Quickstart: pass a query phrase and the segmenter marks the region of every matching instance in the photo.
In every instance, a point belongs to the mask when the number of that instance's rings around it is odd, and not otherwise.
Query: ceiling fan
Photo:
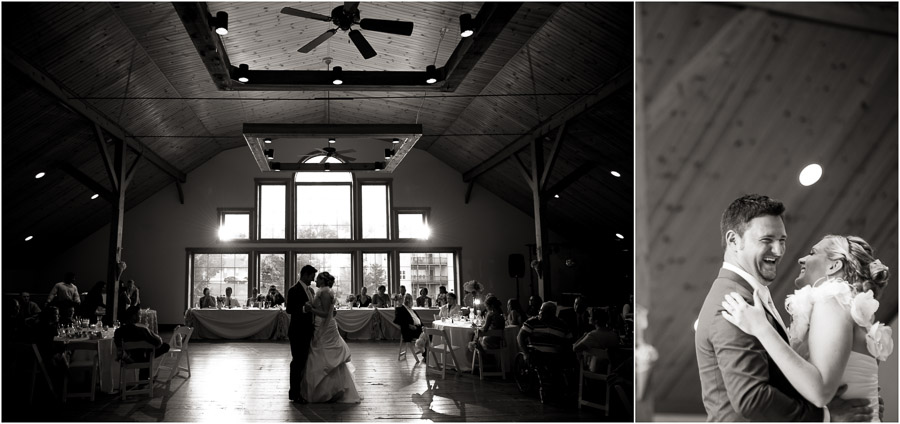
[[[360,13],[358,9],[359,2],[345,2],[343,6],[338,6],[333,9],[330,16],[300,10],[289,7],[282,8],[281,13],[309,19],[332,22],[339,27],[328,30],[299,49],[298,52],[308,53],[334,35],[338,29],[349,32],[350,38],[365,59],[373,58],[377,54],[359,30],[351,29],[351,25],[357,25],[362,29],[400,35],[411,36],[413,29],[413,23],[404,21],[394,21],[375,19],[360,19]]]
[[[348,149],[339,151],[332,147],[326,147],[322,148],[317,148],[313,151],[301,156],[297,163],[302,163],[308,159],[319,156],[324,155],[319,163],[324,163],[331,157],[338,159],[345,162],[352,162],[356,160],[356,158],[345,156],[346,153],[354,153],[355,149]]]

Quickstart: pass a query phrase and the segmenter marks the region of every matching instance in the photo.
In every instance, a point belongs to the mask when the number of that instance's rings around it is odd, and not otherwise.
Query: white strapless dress
[[[306,364],[305,376],[301,383],[301,393],[306,400],[313,403],[333,402],[344,403],[360,403],[361,399],[355,383],[353,374],[355,370],[351,362],[351,351],[346,343],[339,334],[337,324],[330,314],[327,318],[316,317],[316,326],[310,347],[310,351]]]
[[[878,411],[878,364],[876,358],[857,352],[851,351],[847,364],[841,379],[842,384],[847,384],[847,390],[841,397],[844,399],[870,399],[870,405],[874,411]],[[876,422],[880,421],[876,415],[872,421]]]

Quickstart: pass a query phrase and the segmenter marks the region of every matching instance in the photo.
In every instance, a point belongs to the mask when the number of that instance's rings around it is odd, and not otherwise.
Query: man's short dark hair
[[[302,276],[303,275],[314,274],[318,272],[317,269],[310,265],[305,265],[301,270],[300,275]]]
[[[742,237],[749,222],[757,217],[767,215],[775,216],[783,218],[785,207],[781,202],[764,195],[752,194],[747,194],[733,201],[723,213],[720,224],[722,249],[727,246],[726,235],[728,231],[733,231]]]

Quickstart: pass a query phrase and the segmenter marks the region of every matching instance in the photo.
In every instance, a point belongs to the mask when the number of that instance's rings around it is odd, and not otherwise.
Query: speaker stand
[[[521,302],[520,292],[519,283],[519,278],[520,277],[516,276],[516,293],[517,291],[516,298]]]

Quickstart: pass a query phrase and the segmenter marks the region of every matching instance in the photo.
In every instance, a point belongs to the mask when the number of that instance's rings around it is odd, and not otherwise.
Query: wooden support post
[[[474,184],[474,180],[468,183],[465,195],[465,204],[468,204],[470,200],[471,195]]]
[[[182,205],[184,204],[184,195],[183,188],[180,182],[177,181],[175,182],[176,186],[179,200]]]
[[[551,277],[549,249],[546,248],[549,243],[546,221],[546,210],[547,202],[544,194],[541,190],[540,185],[544,167],[542,137],[532,138],[531,145],[531,186],[533,195],[536,247],[536,256],[540,264],[540,272],[538,276],[538,294],[546,301],[550,300],[552,295],[551,286]]]
[[[123,236],[125,205],[125,184],[120,184],[113,194],[112,211],[110,225],[110,234],[108,252],[107,297],[107,313],[103,322],[110,326],[117,318],[119,306],[118,296],[119,286],[119,269],[118,264],[121,259],[121,252]],[[116,139],[115,144],[113,163],[117,181],[126,182],[126,149],[124,140]]]

